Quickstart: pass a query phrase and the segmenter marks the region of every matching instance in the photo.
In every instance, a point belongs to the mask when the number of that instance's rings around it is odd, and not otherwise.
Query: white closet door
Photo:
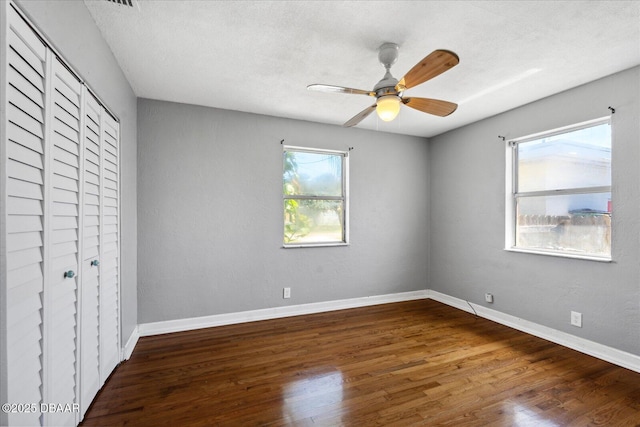
[[[8,401],[14,403],[38,403],[36,411],[29,413],[8,413],[9,425],[38,425],[42,422],[38,404],[42,402],[43,372],[42,360],[43,354],[42,339],[44,276],[44,205],[44,155],[45,71],[46,47],[13,9],[9,7],[8,51],[7,92],[7,199],[6,247],[7,251],[7,351]]]
[[[76,394],[77,300],[77,278],[79,263],[79,182],[81,117],[80,112],[82,84],[57,59],[52,64],[52,83],[51,100],[52,116],[49,141],[50,149],[50,224],[49,279],[45,286],[46,299],[45,312],[45,319],[47,323],[45,353],[47,357],[47,372],[46,403],[77,403]],[[50,412],[45,419],[48,425],[76,425],[75,412]]]
[[[102,231],[100,274],[100,292],[99,296],[100,308],[99,326],[100,330],[100,360],[101,382],[104,382],[120,360],[119,347],[119,186],[119,123],[105,112],[102,116],[102,190]]]
[[[2,2],[2,7],[7,11],[6,58],[1,67],[6,74],[6,123],[6,139],[1,141],[4,158],[0,159],[0,172],[6,185],[6,200],[0,200],[7,215],[0,223],[0,239],[6,239],[6,294],[0,295],[0,301],[6,305],[6,324],[0,325],[6,332],[6,385],[8,403],[28,405],[27,409],[6,415],[10,426],[39,425],[74,426],[80,421],[98,391],[120,360],[119,299],[119,124],[36,32],[13,3]],[[80,404],[81,414],[72,411],[40,411],[43,404]]]
[[[101,149],[101,106],[93,96],[87,92],[84,113],[85,117],[83,182],[83,233],[81,290],[82,300],[81,343],[81,416],[85,413],[101,385],[99,363],[99,304],[100,238],[100,201],[101,193],[100,189]]]

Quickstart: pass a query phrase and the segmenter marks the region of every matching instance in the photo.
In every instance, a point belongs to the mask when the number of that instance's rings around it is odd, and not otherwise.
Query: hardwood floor
[[[611,364],[430,300],[419,300],[141,338],[131,358],[116,369],[86,415],[83,426],[131,425],[214,426],[391,426],[395,425],[508,426],[640,426],[640,374]]]

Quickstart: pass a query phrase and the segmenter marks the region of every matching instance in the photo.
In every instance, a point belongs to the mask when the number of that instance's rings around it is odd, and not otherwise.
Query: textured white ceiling
[[[84,0],[137,96],[340,125],[375,101],[371,97],[306,91],[306,86],[313,83],[330,84],[370,90],[385,73],[377,58],[377,49],[384,41],[400,44],[400,56],[391,73],[398,79],[427,54],[438,48],[452,50],[460,56],[460,65],[417,87],[408,90],[404,95],[443,99],[458,103],[458,110],[446,118],[432,116],[404,107],[395,121],[385,124],[373,113],[357,127],[429,137],[640,64],[640,1],[234,1],[138,0],[138,8],[125,7],[103,0]]]

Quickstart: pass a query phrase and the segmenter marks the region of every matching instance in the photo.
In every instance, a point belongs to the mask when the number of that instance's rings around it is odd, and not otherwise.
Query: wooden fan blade
[[[453,52],[446,50],[435,50],[412,68],[398,83],[395,87],[398,93],[425,82],[439,75],[455,66],[459,63],[459,57]]]
[[[425,98],[417,98],[405,98],[401,101],[407,106],[426,113],[443,117],[448,116],[456,110],[458,106],[457,104],[442,100]]]
[[[357,89],[338,86],[331,85],[317,84],[313,84],[306,87],[309,90],[322,92],[333,93],[358,94],[361,95],[376,96],[375,92]]]
[[[368,107],[343,124],[343,127],[351,127],[356,125],[364,119],[373,112],[376,108],[376,104],[371,105],[373,106]]]

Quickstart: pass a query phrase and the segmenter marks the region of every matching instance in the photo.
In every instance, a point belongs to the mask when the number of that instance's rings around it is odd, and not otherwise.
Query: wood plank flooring
[[[83,426],[160,426],[374,426],[417,425],[440,426],[640,426],[640,374],[611,364],[430,300],[419,300],[141,338],[131,358],[116,369],[86,415]]]

